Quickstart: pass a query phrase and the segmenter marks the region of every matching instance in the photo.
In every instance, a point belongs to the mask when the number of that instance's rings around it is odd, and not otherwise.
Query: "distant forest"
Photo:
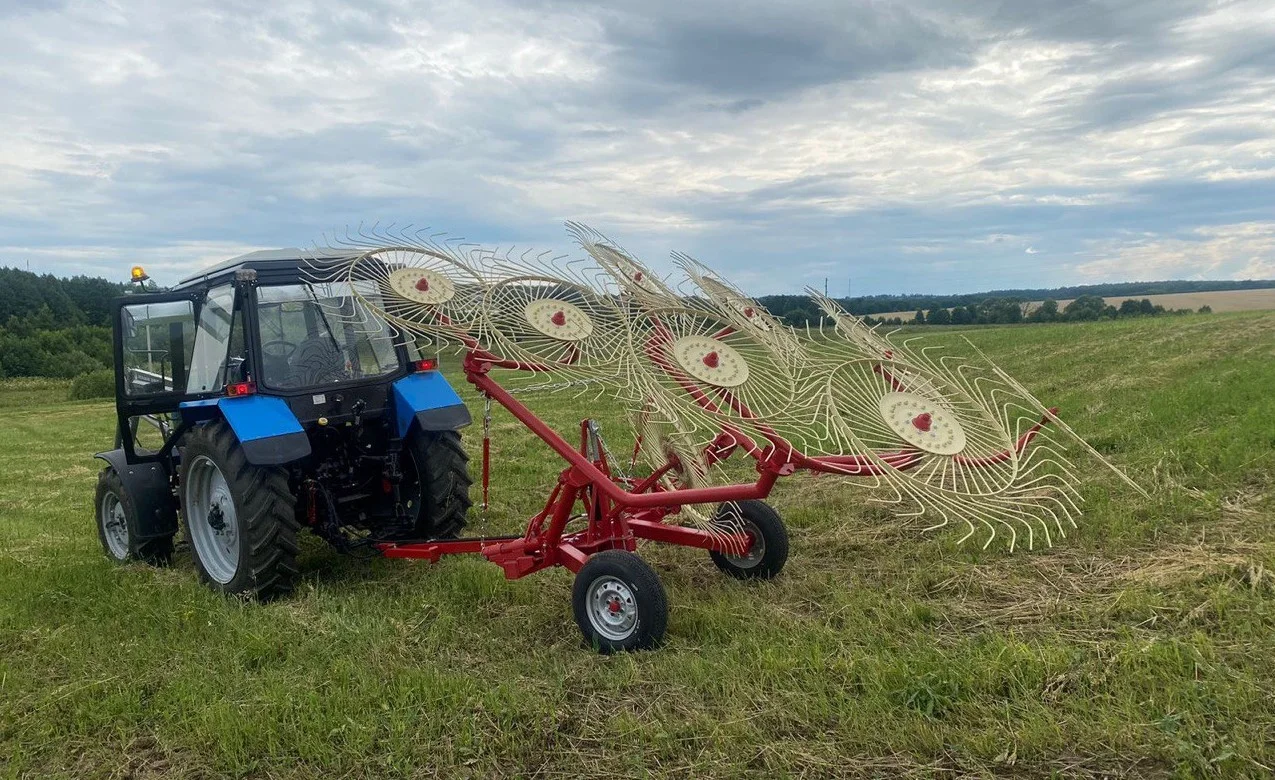
[[[41,275],[14,268],[0,268],[0,377],[21,376],[74,377],[91,371],[109,368],[111,364],[109,319],[111,300],[123,293],[124,285],[99,278],[83,276],[59,278],[49,274]]]
[[[1275,280],[1207,281],[1167,280],[1147,282],[1129,282],[1063,287],[1047,289],[1013,289],[954,295],[931,295],[917,294],[865,296],[835,299],[850,313],[862,316],[891,312],[977,307],[990,300],[1004,300],[1022,303],[1050,300],[1069,300],[1086,296],[1139,298],[1145,296],[1165,294],[1275,288]],[[817,308],[805,295],[767,295],[756,299],[773,314],[793,321],[801,310],[808,312],[815,322],[819,319]]]
[[[127,285],[89,276],[63,278],[12,268],[0,268],[0,377],[44,376],[69,378],[110,367],[110,306],[112,299],[124,293]],[[1005,290],[963,295],[881,295],[839,300],[853,314],[866,315],[903,311],[917,311],[911,318],[893,320],[891,324],[983,324],[1064,321],[1164,314],[1163,307],[1153,306],[1150,301],[1127,300],[1118,307],[1105,304],[1102,297],[1139,296],[1169,293],[1275,288],[1275,280],[1253,281],[1171,281],[1094,285],[1048,289]],[[806,296],[774,295],[757,299],[774,314],[795,326],[819,323],[818,309]],[[1044,300],[1045,304],[1027,314],[1025,303]],[[1066,307],[1060,309],[1054,300],[1076,299]]]

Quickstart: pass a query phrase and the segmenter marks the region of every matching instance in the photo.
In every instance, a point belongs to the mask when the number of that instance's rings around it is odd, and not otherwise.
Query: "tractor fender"
[[[170,488],[169,475],[163,463],[153,461],[134,464],[127,463],[125,451],[121,448],[110,451],[97,453],[94,457],[105,462],[118,474],[122,485],[137,513],[138,525],[136,536],[140,539],[148,539],[173,535],[177,530],[177,506]]]
[[[311,452],[310,441],[297,418],[283,399],[271,396],[250,395],[238,397],[225,397],[186,402],[179,404],[184,422],[199,423],[220,417],[224,419],[235,434],[249,463],[255,465],[281,465],[307,457]]]
[[[469,410],[442,374],[434,371],[411,374],[392,383],[392,392],[396,431],[399,438],[406,438],[414,422],[422,431],[453,431],[468,425],[472,422]]]

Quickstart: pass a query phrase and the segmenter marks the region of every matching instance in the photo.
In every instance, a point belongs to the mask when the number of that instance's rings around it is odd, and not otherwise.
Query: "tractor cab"
[[[98,490],[114,497],[111,506],[98,505],[104,546],[114,557],[152,557],[170,548],[182,514],[198,557],[202,555],[199,522],[213,528],[204,546],[210,550],[226,538],[226,518],[252,503],[235,492],[236,473],[271,472],[290,507],[287,523],[299,522],[344,547],[353,539],[422,538],[455,533],[463,522],[469,479],[457,430],[470,422],[468,410],[439,370],[436,358],[422,358],[415,341],[403,337],[374,311],[383,307],[378,270],[370,265],[340,279],[318,280],[325,262],[350,261],[349,255],[310,255],[294,249],[245,254],[186,279],[169,292],[129,294],[115,301],[116,449],[98,455],[109,464]],[[241,580],[238,566],[216,566],[211,557],[201,573],[227,591],[264,590]],[[191,451],[214,450],[200,468],[213,467],[219,477],[201,481],[201,469],[187,476]],[[145,281],[145,271],[134,268],[134,281]],[[439,469],[454,480],[438,484]],[[223,493],[229,503],[210,510]],[[428,495],[444,486],[448,495]]]

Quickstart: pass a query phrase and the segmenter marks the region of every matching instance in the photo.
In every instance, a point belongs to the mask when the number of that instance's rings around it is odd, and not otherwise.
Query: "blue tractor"
[[[471,480],[458,429],[470,423],[469,411],[438,369],[438,362],[369,313],[364,302],[378,300],[380,287],[358,269],[342,282],[315,282],[308,272],[317,264],[349,258],[288,249],[245,254],[189,278],[169,292],[129,294],[115,301],[113,337],[117,422],[115,449],[97,455],[105,462],[96,491],[97,524],[104,551],[114,560],[168,564],[180,524],[201,580],[222,593],[269,599],[289,591],[297,574],[298,532],[305,527],[345,551],[389,541],[453,538],[465,524]]]

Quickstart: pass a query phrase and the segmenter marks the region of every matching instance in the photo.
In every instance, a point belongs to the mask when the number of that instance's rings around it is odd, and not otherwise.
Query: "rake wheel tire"
[[[465,527],[467,511],[472,504],[469,493],[472,482],[468,467],[468,456],[462,445],[460,434],[455,431],[417,431],[409,439],[407,449],[422,489],[415,525],[415,534],[420,538],[453,538]]]
[[[131,495],[126,491],[118,474],[113,467],[106,467],[99,474],[95,495],[96,521],[99,539],[107,556],[117,562],[139,561],[156,566],[165,566],[171,563],[173,551],[173,538],[172,534],[146,539],[139,539],[138,533],[139,525],[135,503]]]
[[[656,572],[633,552],[609,550],[593,554],[577,574],[573,586],[573,613],[587,644],[603,654],[654,648],[662,642],[667,627],[668,607],[666,594]]]
[[[295,498],[290,488],[287,471],[281,467],[257,466],[249,464],[234,431],[224,422],[218,421],[198,427],[190,434],[182,454],[181,507],[186,534],[201,582],[224,594],[267,600],[290,592],[297,573],[296,560],[298,549]],[[193,506],[191,502],[208,496],[193,497],[196,487],[192,472],[197,468],[210,471],[209,462],[223,479],[233,508],[238,544],[226,563],[233,563],[232,576],[213,576],[219,567],[211,560],[205,561],[207,543],[197,544],[196,535],[201,531],[194,526],[209,515],[208,508]]]
[[[741,556],[732,556],[716,551],[710,551],[710,557],[720,570],[738,579],[772,579],[781,572],[789,555],[789,539],[786,527],[779,515],[771,506],[760,500],[746,500],[733,502],[744,530],[753,536],[754,543],[748,554]],[[721,528],[733,530],[737,527],[736,522],[729,518],[732,511],[729,504],[724,504],[719,507],[715,520]]]

